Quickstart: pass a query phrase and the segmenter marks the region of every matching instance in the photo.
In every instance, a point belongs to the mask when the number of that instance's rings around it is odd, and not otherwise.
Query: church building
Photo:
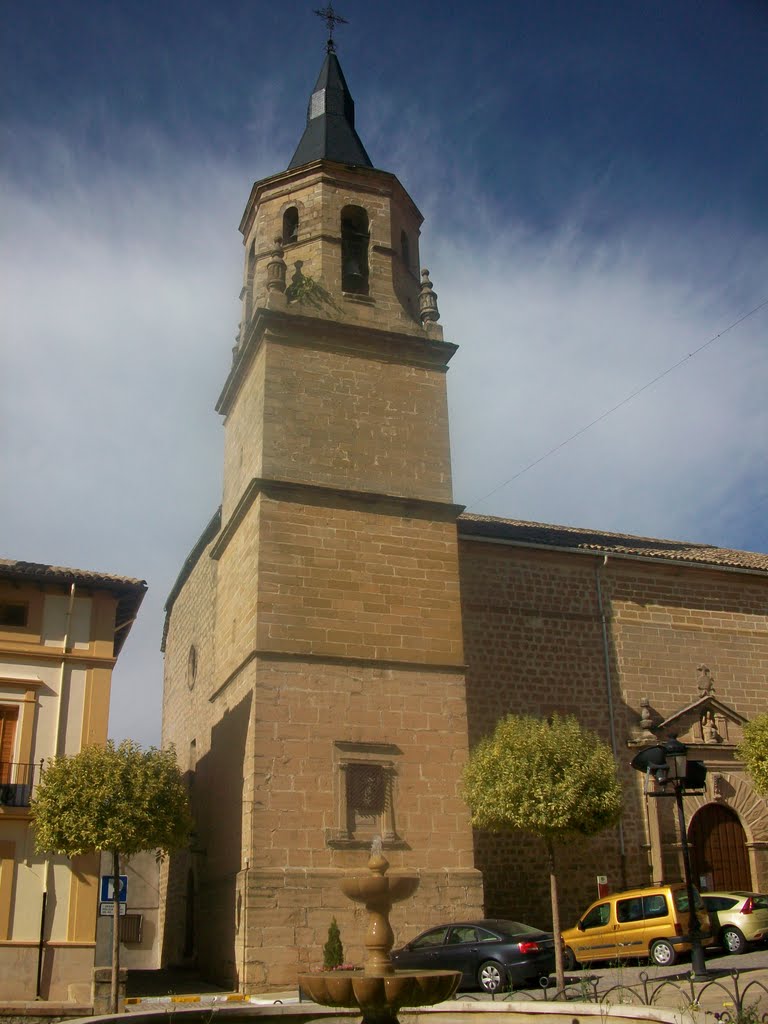
[[[305,131],[287,169],[254,184],[240,224],[244,245],[242,322],[216,408],[225,426],[222,502],[188,557],[166,604],[163,744],[174,743],[187,778],[197,827],[191,845],[165,865],[164,963],[197,963],[205,976],[250,992],[295,984],[297,973],[320,963],[329,924],[336,917],[349,960],[360,961],[364,913],[343,898],[337,883],[343,871],[364,866],[373,837],[379,835],[391,867],[419,873],[416,895],[392,910],[398,942],[441,920],[503,915],[549,928],[548,880],[542,849],[531,837],[474,834],[461,795],[461,773],[470,749],[506,713],[572,713],[613,747],[626,792],[621,825],[567,850],[560,866],[563,923],[570,923],[596,894],[597,874],[613,889],[681,875],[680,840],[668,801],[649,801],[629,763],[636,751],[675,732],[709,768],[706,792],[687,801],[697,877],[704,887],[768,887],[768,804],[754,793],[735,752],[745,722],[764,709],[768,672],[768,555],[466,514],[453,497],[445,377],[457,345],[443,336],[435,292],[418,252],[422,215],[393,172],[374,168],[356,129],[353,101],[331,41],[310,101]]]

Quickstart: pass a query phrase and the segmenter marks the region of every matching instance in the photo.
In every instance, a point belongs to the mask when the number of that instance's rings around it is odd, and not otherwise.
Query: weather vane
[[[325,9],[315,9],[314,13],[325,21],[327,25],[329,34],[326,47],[329,53],[335,51],[335,46],[333,38],[334,27],[338,24],[348,24],[347,20],[334,12],[331,0]]]

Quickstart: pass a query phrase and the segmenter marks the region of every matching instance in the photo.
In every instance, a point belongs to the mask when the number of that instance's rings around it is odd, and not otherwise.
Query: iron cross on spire
[[[314,13],[325,21],[327,25],[329,34],[326,46],[328,53],[335,51],[335,46],[333,38],[333,34],[336,24],[348,24],[347,20],[334,12],[331,0],[329,0],[327,7],[324,9],[315,9]]]

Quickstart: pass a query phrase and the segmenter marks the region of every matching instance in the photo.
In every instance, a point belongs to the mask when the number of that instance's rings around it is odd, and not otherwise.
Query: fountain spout
[[[389,864],[383,854],[381,837],[377,836],[373,841],[366,871],[353,873],[342,878],[340,885],[342,892],[352,900],[363,903],[368,911],[368,926],[365,937],[366,953],[363,972],[334,972],[329,975],[302,975],[299,979],[301,987],[317,1002],[323,1005],[359,1007],[363,1014],[363,1024],[397,1024],[397,1012],[401,1007],[431,1005],[449,998],[457,989],[461,975],[455,971],[395,971],[390,958],[394,937],[389,920],[392,904],[411,896],[419,884],[418,876],[402,874],[387,876]]]
[[[354,873],[341,880],[341,890],[348,898],[364,904],[369,913],[368,927],[365,938],[366,954],[364,966],[366,974],[370,976],[392,975],[394,971],[389,954],[394,942],[394,937],[389,920],[392,904],[411,896],[420,883],[416,875],[387,876],[389,864],[382,852],[382,842],[379,836],[373,842],[366,872]]]

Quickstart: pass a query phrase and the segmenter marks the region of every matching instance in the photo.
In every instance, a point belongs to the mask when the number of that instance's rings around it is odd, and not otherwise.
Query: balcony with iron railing
[[[39,777],[43,763],[42,759],[39,763],[0,762],[0,812],[4,808],[25,808],[29,807],[35,783]]]

